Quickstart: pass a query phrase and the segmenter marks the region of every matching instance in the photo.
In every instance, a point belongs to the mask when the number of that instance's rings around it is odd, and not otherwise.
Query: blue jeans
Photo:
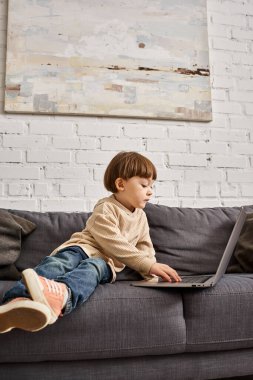
[[[109,265],[102,259],[98,258],[89,258],[79,246],[72,246],[61,250],[56,255],[45,257],[40,264],[36,267],[34,269],[38,275],[66,284],[69,290],[69,297],[64,311],[64,315],[69,313],[78,306],[86,301],[94,291],[98,285],[110,282],[112,278],[112,272]],[[14,298],[21,297],[31,297],[21,279],[15,286],[5,293],[3,300],[3,303],[7,302]]]

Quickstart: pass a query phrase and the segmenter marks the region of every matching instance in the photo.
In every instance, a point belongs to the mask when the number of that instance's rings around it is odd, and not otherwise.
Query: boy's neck
[[[129,205],[125,204],[124,200],[122,200],[119,193],[114,193],[113,195],[114,197],[117,201],[118,202],[123,206],[129,210],[129,211],[133,213],[135,210],[135,208]]]

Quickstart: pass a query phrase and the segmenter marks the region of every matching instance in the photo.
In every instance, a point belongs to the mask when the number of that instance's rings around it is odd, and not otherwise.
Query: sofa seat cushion
[[[135,356],[173,354],[185,352],[186,333],[181,292],[138,288],[131,286],[129,281],[120,281],[113,284],[100,285],[87,302],[70,314],[60,319],[54,324],[39,332],[31,333],[15,330],[1,336],[0,357],[0,362],[24,362],[56,360],[63,361],[88,359],[126,357]],[[10,346],[11,351],[5,349]]]
[[[187,342],[186,351],[194,352],[205,351],[237,349],[253,347],[253,325],[252,321],[253,313],[253,274],[226,274],[215,287],[202,290],[196,289],[183,292],[184,313],[185,317],[187,334]]]

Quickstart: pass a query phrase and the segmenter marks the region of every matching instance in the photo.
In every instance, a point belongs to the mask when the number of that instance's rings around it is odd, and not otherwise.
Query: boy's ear
[[[119,179],[118,177],[115,181],[115,185],[117,189],[117,191],[124,191],[124,181],[123,179],[119,177]]]

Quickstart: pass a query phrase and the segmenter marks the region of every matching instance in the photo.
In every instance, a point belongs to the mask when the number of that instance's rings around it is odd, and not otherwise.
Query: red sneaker
[[[16,328],[32,332],[38,331],[42,329],[47,326],[51,318],[51,314],[49,308],[42,304],[34,301],[28,298],[16,298],[11,301],[1,306],[0,307],[0,333],[8,332],[15,328]]]
[[[22,273],[23,280],[33,300],[40,303],[46,305],[50,309],[51,313],[51,318],[49,324],[54,323],[62,314],[62,310],[65,306],[67,301],[68,295],[68,291],[67,287],[64,283],[60,283],[46,278],[38,275],[33,269],[25,269]]]

